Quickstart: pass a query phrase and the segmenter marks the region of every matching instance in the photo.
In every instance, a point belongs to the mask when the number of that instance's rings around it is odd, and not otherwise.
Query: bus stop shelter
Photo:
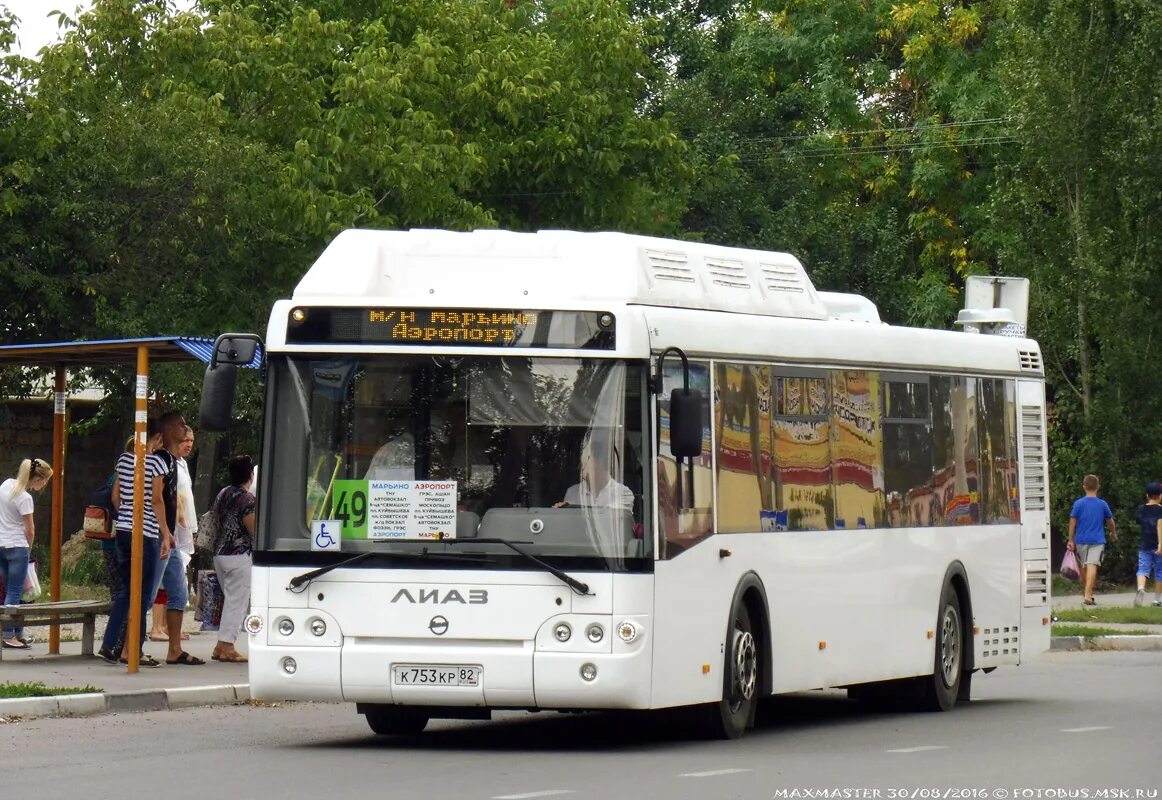
[[[205,338],[171,336],[163,337],[0,346],[0,365],[54,372],[54,414],[52,458],[55,480],[51,483],[50,601],[60,600],[62,574],[61,551],[63,540],[64,479],[66,472],[66,423],[68,370],[104,366],[135,366],[135,411],[134,415],[135,469],[133,490],[132,563],[131,592],[126,647],[129,673],[138,672],[141,644],[140,640],[144,494],[144,462],[148,413],[150,364],[185,361],[210,363],[215,340]],[[59,626],[51,626],[48,652],[59,655],[60,637]],[[260,352],[250,366],[257,366],[260,360]]]

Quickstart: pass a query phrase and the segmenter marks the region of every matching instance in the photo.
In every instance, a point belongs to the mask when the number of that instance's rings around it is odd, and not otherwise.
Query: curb
[[[1162,635],[1106,635],[1104,636],[1061,636],[1051,637],[1050,651],[1079,651],[1083,650],[1100,651],[1110,651],[1114,650],[1129,651],[1155,651],[1162,650]]]
[[[117,712],[136,712],[168,710],[245,702],[250,699],[249,684],[237,684],[134,691],[113,693],[97,693],[0,700],[0,722],[14,717],[25,718],[60,716],[78,717]]]

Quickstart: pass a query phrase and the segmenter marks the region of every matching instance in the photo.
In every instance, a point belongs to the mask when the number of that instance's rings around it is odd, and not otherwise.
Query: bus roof
[[[525,234],[492,229],[463,232],[420,229],[405,231],[351,229],[340,233],[326,248],[294,290],[296,303],[334,303],[343,299],[388,303],[435,302],[445,305],[512,307],[516,296],[524,308],[568,308],[579,302],[629,304],[722,311],[805,319],[852,319],[879,322],[874,303],[857,295],[817,292],[799,261],[790,254],[738,248],[612,232],[543,231]]]

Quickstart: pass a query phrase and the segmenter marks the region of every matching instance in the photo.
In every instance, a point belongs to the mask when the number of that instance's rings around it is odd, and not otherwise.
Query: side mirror
[[[250,334],[223,334],[216,339],[211,364],[211,368],[217,365],[245,366],[251,364],[255,357],[259,344],[258,337]]]
[[[205,373],[199,417],[201,429],[208,431],[226,431],[231,427],[234,396],[237,377],[237,367],[230,363],[221,363],[208,366]]]
[[[700,391],[679,389],[675,388],[671,393],[669,414],[670,432],[670,449],[675,459],[695,458],[701,455],[702,451],[704,422],[703,417],[703,399]]]
[[[251,366],[259,352],[261,340],[257,335],[242,333],[228,333],[218,336],[214,343],[212,355],[204,377],[202,397],[199,416],[201,428],[208,431],[228,431],[231,425],[238,367]],[[261,370],[265,364],[259,364]]]

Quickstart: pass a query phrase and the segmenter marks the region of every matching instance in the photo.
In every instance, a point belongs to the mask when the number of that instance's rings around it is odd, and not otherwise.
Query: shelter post
[[[137,370],[135,386],[134,447],[135,458],[134,471],[130,597],[126,642],[128,673],[138,672],[141,648],[142,598],[144,502],[145,490],[145,462],[147,441],[149,348],[140,345],[137,349]]]
[[[50,564],[51,568],[50,597],[52,601],[60,600],[62,578],[63,500],[66,469],[65,434],[67,386],[66,381],[67,374],[65,365],[58,363],[55,367],[53,441],[53,456],[55,471],[51,500],[51,519]],[[54,624],[49,631],[49,654],[60,654],[60,627]]]

